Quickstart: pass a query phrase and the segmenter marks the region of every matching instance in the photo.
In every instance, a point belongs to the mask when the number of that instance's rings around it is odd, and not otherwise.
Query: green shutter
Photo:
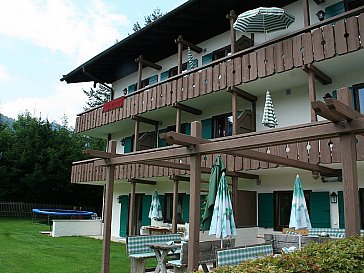
[[[121,196],[121,200],[120,221],[120,225],[119,236],[121,237],[125,237],[127,236],[128,224],[128,218],[129,212],[128,214],[129,199],[128,195],[123,195]]]
[[[124,153],[129,153],[133,151],[133,147],[132,138],[130,135],[129,137],[125,137],[124,140],[125,141],[124,146]]]
[[[202,65],[204,65],[213,61],[213,55],[214,54],[210,53],[208,54],[207,54],[203,56],[202,57]]]
[[[149,85],[152,85],[157,83],[158,81],[158,75],[153,75],[155,76],[151,76],[149,79]]]
[[[151,204],[152,198],[152,196],[150,195],[145,195],[143,196],[142,205],[142,225],[145,226],[149,226],[151,223],[151,221],[149,217],[148,217]]]
[[[131,84],[133,85],[128,86],[128,94],[130,94],[134,92],[135,90],[136,92],[136,84]]]
[[[182,132],[187,135],[190,135],[191,133],[191,124],[189,123],[184,123],[180,126],[182,127]]]
[[[311,192],[310,195],[310,217],[311,223],[313,228],[329,228],[331,227],[330,216],[330,199],[329,192]]]
[[[158,147],[165,147],[166,145],[166,141],[160,138],[159,136],[161,133],[165,133],[168,131],[165,129],[161,129],[160,131],[159,129],[158,138]]]
[[[201,121],[202,125],[202,138],[207,139],[211,139],[212,137],[212,119],[210,118],[208,119],[206,119]]]
[[[338,193],[338,200],[339,216],[339,227],[341,228],[345,228],[345,224],[344,211],[344,202],[343,193],[344,192],[340,191]]]
[[[274,221],[273,200],[273,193],[259,193],[258,196],[258,226],[260,227],[273,228],[274,226]]]
[[[162,214],[164,218],[165,211],[164,213],[165,201],[165,195],[159,194],[158,195],[161,206]]]
[[[190,196],[191,195],[187,194],[183,197],[183,221],[186,223],[190,222],[189,221],[189,216]]]
[[[164,71],[166,72],[162,72],[160,78],[161,81],[165,80],[169,78],[169,71]]]
[[[338,15],[345,12],[345,6],[343,1],[336,3],[325,8],[325,19],[327,19],[334,16]]]

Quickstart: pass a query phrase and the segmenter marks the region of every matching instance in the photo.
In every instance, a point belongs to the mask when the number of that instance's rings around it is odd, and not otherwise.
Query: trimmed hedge
[[[280,273],[315,273],[322,272],[339,273],[348,272],[352,273],[359,272],[364,272],[364,237],[351,237],[343,239],[330,241],[326,243],[320,244],[313,243],[299,251],[288,254],[284,254],[275,258],[271,256],[244,262],[237,266],[226,267],[219,267],[213,272],[220,273],[255,273],[259,272]]]

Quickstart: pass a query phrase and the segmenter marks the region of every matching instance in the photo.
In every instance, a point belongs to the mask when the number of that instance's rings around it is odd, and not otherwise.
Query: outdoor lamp
[[[337,196],[336,192],[332,192],[330,196],[330,202],[334,204],[337,203],[338,195]]]
[[[119,195],[117,198],[117,202],[120,204],[121,204],[121,200],[122,198],[121,197],[123,196]]]
[[[127,94],[127,88],[124,88],[123,91],[124,96],[128,95]]]
[[[319,10],[316,14],[317,18],[318,16],[319,21],[323,21],[325,18],[324,19],[325,15],[325,12],[323,10]]]
[[[125,138],[122,138],[121,141],[120,141],[122,146],[125,146]]]

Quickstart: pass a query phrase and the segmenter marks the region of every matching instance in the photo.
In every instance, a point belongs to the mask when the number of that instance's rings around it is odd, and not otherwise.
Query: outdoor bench
[[[229,249],[217,251],[217,266],[233,265],[237,265],[243,261],[250,259],[255,259],[261,256],[264,256],[273,255],[273,248],[271,244],[262,244],[258,245],[254,245],[248,246]]]
[[[145,260],[149,258],[156,258],[155,252],[147,245],[154,244],[159,244],[168,243],[174,241],[181,241],[181,234],[162,234],[158,235],[154,235],[132,236],[127,236],[127,251],[128,255],[131,260],[131,272],[145,272]],[[174,252],[176,253],[180,253],[180,248]]]
[[[323,234],[321,233],[326,233],[329,237],[334,238],[344,238],[345,236],[345,229],[341,228],[313,228],[309,230],[308,231],[308,236],[320,236]],[[364,230],[360,230],[360,235],[363,236],[364,236]]]
[[[221,249],[221,240],[212,240],[210,241],[203,241],[199,242],[199,265],[201,265],[204,271],[204,272],[208,272],[207,263],[211,263],[216,264],[216,251]],[[188,242],[182,242],[180,257],[180,259],[176,260],[171,260],[166,264],[173,267],[175,273],[181,273],[186,272],[187,268],[188,258]],[[235,239],[223,240],[223,248],[234,247],[235,245]]]

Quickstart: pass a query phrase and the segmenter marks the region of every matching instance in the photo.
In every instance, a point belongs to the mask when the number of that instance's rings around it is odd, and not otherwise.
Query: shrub
[[[309,273],[329,272],[336,273],[351,272],[349,273],[364,272],[364,237],[351,237],[349,238],[330,241],[326,243],[320,244],[313,243],[299,251],[288,254],[284,254],[275,258],[271,256],[244,262],[236,266],[228,266],[216,268],[215,273],[255,273],[259,272],[280,273],[298,273],[302,272]]]

